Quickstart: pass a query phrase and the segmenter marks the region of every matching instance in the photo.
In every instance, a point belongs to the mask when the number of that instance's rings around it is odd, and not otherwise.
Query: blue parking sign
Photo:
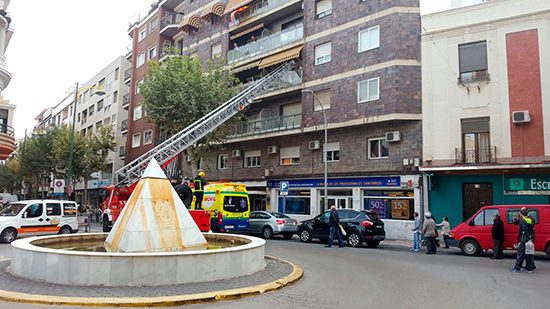
[[[280,184],[280,195],[288,195],[289,187],[289,182],[287,181],[281,181]]]

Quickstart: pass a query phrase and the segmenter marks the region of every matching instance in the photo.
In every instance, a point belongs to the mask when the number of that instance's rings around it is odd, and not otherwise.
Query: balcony
[[[128,120],[123,120],[121,123],[121,132],[122,134],[127,133],[128,129]]]
[[[129,83],[131,79],[131,68],[127,68],[129,69],[125,70],[124,75],[124,81],[125,83]]]
[[[301,122],[302,114],[295,114],[293,115],[279,116],[250,121],[236,125],[234,134],[229,137],[231,138],[242,137],[246,136],[270,133],[277,132],[294,129],[299,129],[301,126]]]
[[[161,35],[165,35],[169,37],[172,37],[179,32],[179,25],[180,23],[183,19],[183,15],[175,13],[167,13],[160,21],[160,33]]]
[[[247,20],[264,13],[281,6],[294,0],[263,0],[251,5],[248,9],[243,11],[236,14],[234,21],[230,22],[229,27],[233,27]]]
[[[130,94],[125,94],[123,97],[122,101],[122,105],[123,109],[128,110],[129,108],[130,98]]]
[[[476,147],[472,148],[455,148],[455,158],[457,164],[475,164],[492,163],[496,163],[496,146],[491,147],[483,148]]]
[[[302,83],[302,68],[300,67],[295,71],[291,71],[287,72],[279,79],[277,79],[266,85],[265,89],[264,94],[266,94],[277,91],[282,90],[301,85]],[[245,89],[257,81],[258,80],[254,80],[246,83],[241,86],[243,91]],[[261,97],[265,95],[260,95]]]
[[[14,130],[12,127],[5,124],[0,124],[0,160],[4,160],[8,158],[12,152],[16,149],[14,134]]]
[[[303,25],[299,25],[299,26],[285,30],[281,32],[275,33],[229,51],[227,58],[229,64],[235,63],[242,60],[262,55],[281,47],[297,42],[303,39]]]

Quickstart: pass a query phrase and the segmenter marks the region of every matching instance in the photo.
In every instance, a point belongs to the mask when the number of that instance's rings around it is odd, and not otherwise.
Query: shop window
[[[377,159],[388,158],[389,154],[388,143],[385,138],[374,138],[368,140],[368,158],[371,159]]]
[[[280,165],[296,165],[300,163],[300,148],[299,146],[296,146],[292,147],[281,147],[280,152]]]
[[[220,154],[219,156],[218,154],[217,165],[217,169],[227,169],[228,167],[228,154]]]
[[[248,168],[255,167],[260,167],[261,165],[261,151],[257,150],[255,151],[251,151],[245,152],[244,161],[244,167]]]
[[[314,100],[314,111],[321,111],[325,110],[330,109],[331,105],[331,91],[332,90],[328,89],[327,90],[323,90],[315,92],[316,97]]]
[[[57,203],[46,203],[46,206],[47,216],[60,216],[61,214],[61,204]]]
[[[310,202],[311,202],[310,191],[289,191],[288,197],[287,195],[286,198],[280,197],[278,199],[278,212],[283,213],[289,215],[310,215],[311,211]]]
[[[407,191],[373,190],[364,190],[364,209],[373,211],[375,213],[382,219],[409,220],[413,220],[414,208],[414,191]]]
[[[458,45],[459,58],[460,82],[469,82],[487,80],[489,76],[488,73],[487,46],[487,42],[483,41]]]
[[[513,223],[513,219],[515,214],[519,214],[520,209],[518,208],[514,209],[507,209],[506,212],[506,219],[508,224],[512,224]],[[529,216],[534,219],[535,224],[537,224],[539,223],[539,219],[538,210],[536,209],[528,209],[528,216]]]
[[[358,99],[358,103],[362,103],[372,101],[379,100],[379,86],[380,78],[376,77],[358,82],[358,93],[357,91]]]
[[[332,11],[332,0],[320,0],[316,1],[316,14],[317,18],[320,18],[331,15]]]
[[[331,42],[326,43],[315,46],[314,50],[315,56],[315,65],[319,65],[330,62],[331,60]]]
[[[358,51],[360,53],[369,50],[374,49],[379,47],[379,33],[380,29],[379,26],[376,26],[359,32],[359,36]]]

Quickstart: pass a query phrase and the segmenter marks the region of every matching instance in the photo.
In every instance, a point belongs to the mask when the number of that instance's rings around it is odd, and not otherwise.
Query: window
[[[144,64],[145,62],[145,53],[142,53],[138,55],[136,64],[136,68],[138,68]]]
[[[140,87],[143,83],[144,81],[142,80],[140,80],[136,82],[135,90],[135,94],[140,94]]]
[[[192,59],[197,59],[198,57],[198,52],[193,52],[189,54],[189,57]]]
[[[98,121],[100,122],[96,122],[95,127],[96,128],[96,132],[102,127],[103,123],[102,121]]]
[[[326,146],[327,158],[327,162],[332,162],[339,161],[340,157],[340,147],[339,142],[335,142],[331,143],[327,143]]]
[[[157,48],[158,47],[154,46],[150,48],[148,52],[148,58],[149,60],[154,59],[157,57]]]
[[[377,100],[379,99],[379,78],[377,77],[378,78],[374,78],[358,82],[358,103],[362,103]]]
[[[94,114],[95,105],[93,105],[89,107],[88,111],[88,115],[91,116]]]
[[[134,111],[133,120],[135,121],[141,119],[142,117],[142,107],[141,105],[136,107],[135,106]]]
[[[140,146],[141,140],[141,133],[135,133],[137,134],[133,134],[132,139],[132,148],[136,148]]]
[[[491,150],[490,141],[490,117],[482,117],[480,118],[475,118],[461,119],[462,141],[462,151],[457,152],[457,158],[462,163],[484,163],[491,162],[494,155]]]
[[[360,53],[371,49],[378,48],[379,46],[379,26],[376,26],[359,32],[359,41],[358,52]]]
[[[211,59],[213,59],[220,56],[222,52],[222,48],[221,43],[216,43],[211,46]]]
[[[298,146],[294,146],[292,147],[282,147],[280,150],[280,164],[283,165],[296,165],[300,163],[300,147]]]
[[[244,167],[248,168],[255,167],[260,167],[261,165],[261,153],[260,149],[255,151],[251,151],[245,152],[244,159]]]
[[[324,107],[325,110],[330,109],[331,105],[331,92],[329,88],[328,90],[324,90],[316,92],[315,91],[316,98],[314,98],[314,111],[322,111]]]
[[[114,72],[114,80],[118,80],[119,78],[120,73],[120,69],[118,68],[116,68]]]
[[[76,216],[76,212],[77,208],[76,209],[76,204],[72,203],[63,203],[63,211],[65,216]]]
[[[519,214],[520,209],[518,208],[514,209],[507,209],[506,212],[506,219],[508,224],[509,224],[513,223],[513,219],[515,214]],[[539,219],[538,210],[536,209],[528,209],[528,216],[529,216],[534,219],[534,223],[537,224],[539,223]]]
[[[388,143],[385,138],[375,138],[373,139],[369,139],[368,142],[368,157],[369,159],[373,159],[388,158],[389,154],[388,145]]]
[[[248,211],[249,208],[248,201],[247,197],[241,196],[225,196],[223,202],[224,203],[223,207],[224,211],[235,213],[242,213]]]
[[[478,214],[473,220],[473,224],[476,226],[483,226],[492,225],[493,223],[493,217],[494,215],[499,213],[499,209],[486,209]]]
[[[376,214],[367,214],[371,217],[378,217],[382,219],[407,220],[414,220],[414,191],[374,190],[363,190],[364,198],[364,209],[373,211]]]
[[[459,45],[459,60],[460,82],[470,82],[480,80],[487,80],[488,78],[487,42],[482,40],[481,42],[477,42]]]
[[[43,205],[40,203],[36,203],[38,204],[33,204],[27,207],[26,211],[25,209],[26,217],[27,218],[34,218],[41,217],[43,213]]]
[[[61,204],[57,203],[46,203],[46,215],[49,216],[61,216]]]
[[[332,12],[332,0],[320,0],[316,2],[316,14],[317,18],[321,18],[330,15]]]
[[[303,215],[311,215],[311,194],[309,190],[299,191],[289,190],[287,197],[278,197],[278,212],[286,214]]]
[[[152,130],[148,130],[143,133],[143,145],[151,144],[153,142],[153,138],[152,135],[153,131]]]
[[[146,27],[144,28],[139,31],[138,38],[138,42],[141,42],[147,35],[147,29]]]
[[[118,91],[114,91],[112,97],[112,101],[113,103],[117,103],[118,101]]]
[[[331,42],[326,43],[315,46],[315,65],[318,65],[330,62],[331,60]]]
[[[151,20],[149,24],[149,33],[150,33],[157,29],[159,24],[158,18],[155,18]]]
[[[217,168],[220,169],[227,169],[228,167],[228,155],[226,154],[219,154],[217,160]]]
[[[103,107],[104,102],[105,101],[101,100],[97,102],[97,111],[99,112]]]

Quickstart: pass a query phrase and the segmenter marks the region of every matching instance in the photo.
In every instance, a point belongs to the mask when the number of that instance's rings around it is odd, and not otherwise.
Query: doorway
[[[467,220],[481,208],[481,207],[491,205],[493,204],[493,194],[492,183],[463,183],[463,220]]]

